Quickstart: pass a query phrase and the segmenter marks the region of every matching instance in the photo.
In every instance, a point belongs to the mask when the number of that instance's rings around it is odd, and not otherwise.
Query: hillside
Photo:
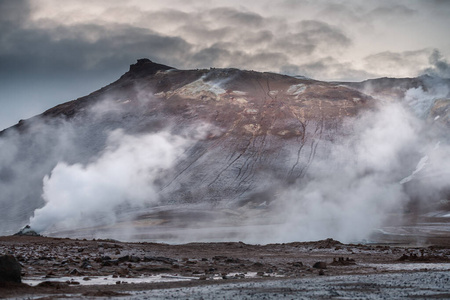
[[[441,183],[428,192],[414,190],[421,184],[393,186],[414,172],[425,151],[419,140],[433,132],[445,147],[445,130],[449,123],[449,98],[430,96],[425,117],[416,119],[397,107],[380,117],[386,103],[413,103],[409,94],[420,91],[425,95],[431,95],[433,85],[423,78],[410,79],[382,79],[359,83],[331,83],[277,74],[233,69],[180,70],[141,58],[117,81],[87,96],[57,106],[0,133],[0,145],[4,154],[0,166],[0,177],[2,190],[0,215],[2,234],[10,234],[29,223],[38,231],[57,236],[110,237],[129,239],[150,237],[154,232],[157,240],[180,238],[176,228],[192,228],[192,239],[246,238],[250,235],[269,240],[292,240],[334,237],[345,239],[360,239],[382,224],[389,212],[401,213],[408,204],[433,195],[433,204],[426,205],[427,211],[446,196],[448,185]],[[360,230],[343,235],[361,216],[379,207],[385,207]],[[270,226],[274,228],[282,224],[280,228],[266,236],[266,230],[242,232],[239,226]],[[223,236],[215,231],[203,232],[209,227],[234,227]],[[280,236],[279,232],[286,232],[286,227],[299,227],[298,233]],[[385,153],[396,142],[400,143]]]

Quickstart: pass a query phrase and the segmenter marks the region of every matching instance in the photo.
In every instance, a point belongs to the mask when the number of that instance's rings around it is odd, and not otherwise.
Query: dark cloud
[[[327,44],[340,47],[345,47],[351,45],[351,40],[339,29],[324,22],[313,20],[303,20],[299,24],[301,30],[297,37],[302,38],[313,44]]]
[[[178,67],[213,66],[237,66],[237,62],[249,67],[249,62],[255,63],[254,68],[260,67],[264,68],[275,67],[274,71],[281,70],[281,66],[275,64],[289,65],[289,60],[286,55],[307,56],[331,45],[336,48],[349,46],[352,42],[341,30],[324,22],[312,20],[305,20],[298,23],[291,32],[273,32],[273,21],[279,27],[285,26],[284,20],[265,18],[256,13],[223,7],[210,9],[194,15],[172,9],[155,12],[144,12],[137,16],[140,20],[150,19],[154,23],[171,23],[178,24],[177,35],[163,35],[151,30],[127,25],[116,24],[86,23],[69,26],[54,24],[49,21],[42,26],[30,26],[22,27],[15,23],[16,31],[2,40],[0,47],[0,76],[20,76],[24,74],[53,74],[81,72],[94,69],[98,72],[112,71],[131,63],[137,58],[144,57]],[[24,23],[30,10],[27,1],[17,1],[15,8],[7,8],[15,14],[21,14],[20,18],[16,16],[9,21],[14,22],[19,19]],[[117,13],[118,8],[112,8],[103,13]]]
[[[208,48],[204,49],[203,49],[196,53],[191,58],[194,64],[198,64],[200,68],[204,68],[209,66],[213,66],[215,62],[222,61],[227,62],[229,61],[232,54],[227,50],[223,48],[218,45],[214,45]]]
[[[315,78],[319,77],[338,78],[342,81],[357,81],[361,78],[367,78],[374,77],[374,74],[366,71],[357,69],[353,67],[352,63],[342,63],[332,57],[324,57],[326,58],[319,59],[306,64],[298,66],[299,74],[304,75],[308,77]]]
[[[333,18],[342,21],[346,22],[350,22],[354,24],[358,24],[366,22],[360,7],[356,6],[351,6],[336,2],[331,2],[333,3],[329,3],[318,11],[317,16],[327,16],[327,18]]]
[[[241,41],[244,46],[263,47],[265,47],[274,41],[275,38],[275,34],[268,30],[263,30],[255,32],[251,34],[243,36]]]
[[[436,6],[439,8],[445,8],[450,9],[450,2],[447,0],[420,0],[420,3],[421,1],[423,5],[434,7],[432,6]]]
[[[314,43],[309,40],[304,38],[302,33],[298,34],[295,34],[279,38],[275,42],[272,47],[277,50],[285,52],[291,55],[304,56],[308,56],[312,54],[317,48],[318,44]]]
[[[3,32],[9,29],[13,28],[14,25],[20,24],[26,21],[31,11],[30,4],[29,6],[29,1],[23,0],[16,0],[12,1],[8,0],[0,0],[0,23],[2,26],[2,30]]]
[[[415,51],[395,52],[387,51],[379,53],[374,54],[366,57],[365,60],[369,62],[378,63],[385,61],[394,65],[397,66],[397,65],[405,63],[405,60],[412,58],[414,58],[418,56],[426,53],[426,50],[418,50],[420,51]]]
[[[193,64],[202,67],[216,66],[221,67],[232,67],[244,69],[278,69],[283,65],[288,63],[288,57],[282,53],[276,52],[265,52],[250,54],[240,51],[235,51],[227,50],[227,46],[221,43],[213,45],[214,46],[202,50],[192,56],[191,60]]]
[[[126,71],[129,65],[135,62],[137,58],[146,57],[162,63],[179,65],[183,65],[188,58],[192,46],[180,37],[162,36],[150,30],[126,25],[115,24],[107,27],[97,24],[80,24],[72,26],[63,26],[46,21],[45,26],[29,26],[28,18],[30,7],[28,1],[0,1],[1,26],[0,43],[0,101],[3,111],[20,112],[16,118],[14,114],[2,116],[0,125],[2,129],[17,122],[21,118],[27,118],[59,103],[77,98],[115,80]],[[89,37],[96,36],[95,40]]]
[[[40,106],[47,108],[65,100],[78,97],[116,79],[138,58],[147,57],[152,60],[179,68],[232,67],[304,75],[319,79],[364,79],[368,77],[405,74],[413,77],[420,70],[444,74],[448,72],[446,59],[440,53],[432,55],[432,48],[440,49],[439,45],[424,45],[413,49],[423,49],[408,52],[399,46],[404,39],[413,44],[409,36],[403,34],[426,25],[422,22],[428,18],[433,25],[425,32],[439,36],[448,26],[448,1],[390,1],[386,0],[372,1],[283,0],[275,3],[267,0],[244,2],[230,8],[232,2],[222,1],[191,2],[181,1],[156,2],[136,1],[133,5],[120,1],[69,1],[65,10],[54,6],[55,0],[44,1],[0,0],[0,102],[4,103],[14,99],[25,99],[23,82],[27,82],[27,97],[41,100]],[[62,90],[57,87],[71,82],[76,83],[72,89],[65,88],[67,98],[61,99]],[[359,65],[370,71],[358,70],[354,65]],[[372,34],[378,38],[371,41],[367,37]],[[395,27],[399,23],[413,28]],[[47,91],[47,97],[35,96]],[[412,41],[419,41],[421,33]],[[421,21],[420,26],[412,21]],[[436,22],[434,15],[440,16]],[[383,44],[385,35],[387,43]],[[435,32],[429,29],[438,28]]]
[[[404,5],[393,3],[392,4],[379,6],[367,13],[367,17],[374,18],[380,18],[384,19],[388,17],[397,19],[400,17],[406,17],[411,16],[417,13],[417,10],[411,8]]]
[[[282,0],[280,5],[287,8],[288,9],[300,9],[311,4],[311,0]]]
[[[244,26],[254,28],[258,28],[264,25],[265,19],[258,14],[251,12],[245,12],[239,11],[233,8],[225,7],[213,9],[206,13],[211,17],[213,22],[217,24],[227,24],[225,25],[233,24],[233,26]]]
[[[51,30],[31,29],[22,29],[3,42],[3,50],[0,54],[0,65],[1,73],[10,75],[16,73],[42,73],[46,74],[54,72],[58,73],[82,71],[93,69],[100,71],[106,71],[114,69],[134,61],[138,57],[147,56],[163,62],[173,62],[172,58],[183,59],[184,54],[190,51],[190,44],[178,37],[161,36],[148,30],[125,26],[116,26],[106,31],[103,27],[91,24],[68,27],[57,27]],[[101,37],[94,41],[87,40],[84,36],[85,32],[96,33]],[[54,36],[62,36],[55,40]]]
[[[281,52],[287,53],[295,57],[307,57],[313,54],[321,54],[328,51],[331,48],[336,51],[347,47],[351,45],[351,40],[342,32],[338,29],[323,22],[311,20],[306,20],[298,23],[295,27],[295,32],[278,37],[271,47]]]
[[[296,65],[288,64],[287,65],[283,65],[281,68],[280,73],[288,75],[292,75],[293,76],[302,74],[300,72],[300,67]]]
[[[226,40],[230,38],[235,31],[232,27],[224,27],[216,29],[209,29],[206,25],[199,23],[201,24],[187,24],[179,28],[178,28],[177,32],[182,36],[191,37],[195,38],[196,40],[211,41],[217,41]]]
[[[408,76],[410,77],[417,76],[420,69],[425,68],[428,64],[427,59],[430,53],[430,49],[422,49],[420,50],[412,51],[396,52],[386,51],[368,56],[364,58],[366,64],[364,69],[371,70],[376,74],[383,72],[388,73],[383,76],[389,76],[389,74],[394,74],[390,77],[404,77]]]

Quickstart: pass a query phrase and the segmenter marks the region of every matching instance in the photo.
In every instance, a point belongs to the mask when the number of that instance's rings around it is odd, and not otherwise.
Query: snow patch
[[[303,93],[305,91],[306,87],[304,84],[298,84],[296,85],[292,85],[288,88],[287,92],[288,94],[296,96],[295,98],[298,99],[299,94]]]
[[[232,92],[233,95],[241,96],[245,96],[249,93],[242,91],[235,90],[233,91]]]
[[[269,95],[271,96],[275,96],[278,95],[279,91],[277,90],[271,90],[273,91],[269,91]]]
[[[181,95],[186,98],[197,99],[210,100],[210,99],[218,101],[221,95],[226,93],[226,90],[221,87],[219,83],[210,81],[206,82],[201,78],[197,80],[175,90],[170,92],[165,93],[169,99],[172,95]]]

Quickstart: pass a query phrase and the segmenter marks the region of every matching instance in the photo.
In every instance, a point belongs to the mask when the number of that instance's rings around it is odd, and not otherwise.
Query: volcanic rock
[[[320,269],[326,269],[327,267],[327,266],[326,262],[320,261],[315,263],[314,262],[313,268]]]
[[[10,255],[2,255],[4,256],[0,256],[0,282],[12,282],[21,283],[21,266],[14,256]]]
[[[132,78],[133,78],[156,74],[159,71],[163,71],[167,70],[174,69],[174,68],[164,65],[152,62],[151,60],[144,58],[142,59],[138,59],[136,64],[131,65],[129,70],[130,71],[126,74]]]
[[[336,266],[341,266],[356,265],[355,260],[348,257],[347,258],[341,257],[337,257],[339,258],[333,258],[333,262],[329,265]]]
[[[41,235],[31,229],[29,225],[27,225],[18,232],[13,235],[22,236],[39,236]]]

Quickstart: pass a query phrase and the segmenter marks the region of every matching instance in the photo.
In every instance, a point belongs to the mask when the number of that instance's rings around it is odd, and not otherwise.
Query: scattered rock
[[[82,295],[84,296],[93,297],[108,297],[108,298],[112,297],[121,296],[121,297],[126,296],[131,296],[131,294],[127,293],[122,293],[111,291],[94,291],[90,292],[86,292]],[[117,283],[115,284],[121,284],[119,283],[121,282]]]
[[[218,255],[220,256],[215,256],[214,255],[213,260],[224,260],[228,258],[226,256],[222,256]]]
[[[102,262],[102,266],[111,266],[118,265],[119,263],[119,261],[117,260],[107,260]]]
[[[150,262],[155,261],[164,263],[169,264],[174,264],[172,263],[177,262],[177,260],[175,259],[164,257],[157,257],[145,256],[144,258],[144,262]]]
[[[157,273],[161,273],[168,272],[172,271],[172,269],[167,267],[159,266],[141,266],[143,267],[139,267],[135,268],[135,271],[138,272]]]
[[[337,266],[341,266],[354,265],[356,264],[355,260],[348,257],[347,258],[341,257],[337,257],[339,258],[333,258],[333,262],[329,265]]]
[[[51,288],[60,289],[67,286],[70,282],[70,281],[65,282],[49,281],[45,281],[40,283],[36,286],[40,287],[44,287]]]
[[[10,255],[2,255],[4,256],[0,256],[0,282],[12,282],[21,283],[21,266],[14,256]]]
[[[128,262],[130,258],[130,256],[128,255],[120,257],[118,259],[119,262]]]
[[[91,269],[92,267],[92,266],[89,261],[90,260],[85,259],[87,260],[84,260],[80,266],[82,269]]]
[[[291,264],[295,267],[302,267],[303,265],[303,263],[301,262],[294,262]]]
[[[68,273],[71,275],[73,275],[78,276],[82,274],[82,273],[75,268],[75,269],[72,270]]]
[[[130,256],[129,261],[130,262],[137,263],[141,261],[141,259],[139,257],[135,256]]]
[[[327,267],[327,266],[326,262],[325,262],[319,261],[321,262],[316,262],[313,266],[313,268],[320,269],[326,269]]]
[[[225,261],[225,263],[239,263],[242,262],[238,259],[231,258],[227,258]]]

